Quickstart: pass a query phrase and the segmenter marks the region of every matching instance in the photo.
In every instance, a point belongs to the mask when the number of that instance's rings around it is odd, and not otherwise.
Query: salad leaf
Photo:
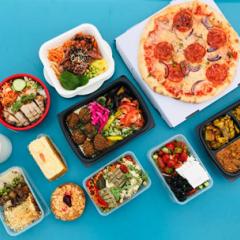
[[[22,106],[23,105],[21,101],[20,100],[16,101],[14,104],[13,102],[12,109],[11,107],[12,112],[16,112],[19,111],[19,110]]]
[[[121,189],[116,187],[114,187],[110,189],[111,192],[116,200],[117,201],[119,201],[121,197],[120,193],[121,191]]]
[[[83,86],[87,84],[89,80],[89,77],[85,75],[79,76],[76,75],[68,71],[63,71],[61,75],[60,76],[60,80],[62,87],[68,90],[73,90],[80,86]]]
[[[33,94],[27,95],[22,96],[20,101],[24,104],[25,104],[35,99],[36,95],[32,93]]]

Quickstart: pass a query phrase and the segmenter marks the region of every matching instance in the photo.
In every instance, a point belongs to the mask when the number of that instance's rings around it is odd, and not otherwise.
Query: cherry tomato
[[[173,168],[175,165],[175,161],[171,160],[170,160],[167,165],[169,168]]]
[[[130,160],[133,164],[137,164],[136,163],[132,157],[131,155],[127,155],[123,157],[126,158],[129,162]]]
[[[167,154],[165,154],[162,156],[163,162],[167,164],[170,159],[170,156]]]
[[[187,160],[188,156],[189,155],[185,152],[182,152],[180,155],[180,159],[183,163],[184,162]]]
[[[125,165],[121,164],[120,166],[120,170],[124,173],[128,173],[128,169]]]
[[[173,151],[175,147],[173,142],[169,142],[171,143],[167,143],[165,146],[170,150]]]
[[[158,160],[158,165],[160,169],[164,169],[165,167],[165,165],[162,159],[163,158],[158,157],[157,162]]]

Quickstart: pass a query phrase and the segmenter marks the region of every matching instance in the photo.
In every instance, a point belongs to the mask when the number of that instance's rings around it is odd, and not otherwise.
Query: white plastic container
[[[204,166],[197,154],[192,147],[188,141],[183,135],[179,134],[172,137],[166,141],[155,147],[151,149],[148,153],[148,157],[156,172],[160,178],[161,178],[164,185],[168,190],[173,201],[181,205],[183,205],[187,203],[201,194],[206,191],[210,189],[213,185],[213,181],[211,177]],[[152,156],[154,153],[165,145],[173,140],[177,140],[186,143],[186,145],[191,155],[199,162],[201,166],[206,172],[208,174],[209,180],[208,179],[209,185],[203,189],[200,190],[195,193],[187,198],[186,200],[182,202],[178,200],[168,184],[162,173],[156,164],[152,157]]]
[[[0,134],[0,163],[2,163],[6,161],[10,156],[12,152],[12,146],[11,142],[7,137],[2,134]]]
[[[23,168],[16,166],[15,166],[11,168],[2,173],[0,173],[0,178],[6,174],[11,171],[16,171],[20,173],[23,176],[24,180],[29,188],[41,212],[41,216],[39,219],[23,229],[23,230],[16,232],[15,232],[9,228],[4,219],[3,212],[0,206],[0,218],[7,233],[11,236],[17,236],[28,230],[42,221],[50,212],[48,207],[45,201],[40,194],[36,188],[33,184],[31,180],[26,172]]]
[[[112,55],[112,51],[109,45],[102,37],[99,31],[94,25],[90,24],[82,24],[50,40],[46,42],[40,47],[39,54],[40,59],[44,67],[44,75],[48,83],[55,88],[59,95],[66,98],[70,98],[79,95],[84,95],[89,94],[95,91],[101,87],[101,85],[113,75],[115,67],[114,61]],[[89,80],[88,84],[84,86],[79,87],[74,90],[67,90],[62,87],[58,79],[50,65],[50,61],[48,59],[48,51],[53,48],[60,46],[66,41],[72,38],[75,34],[79,33],[80,32],[94,36],[98,44],[99,49],[103,57],[106,61],[108,66],[107,70],[101,74]]]

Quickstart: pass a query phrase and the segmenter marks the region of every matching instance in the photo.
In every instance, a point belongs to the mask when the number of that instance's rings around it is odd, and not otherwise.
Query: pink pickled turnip
[[[100,133],[104,127],[108,120],[110,111],[106,108],[104,107],[100,104],[95,101],[93,102],[91,102],[88,106],[88,108],[91,114],[91,122],[94,126],[98,125],[98,132]]]

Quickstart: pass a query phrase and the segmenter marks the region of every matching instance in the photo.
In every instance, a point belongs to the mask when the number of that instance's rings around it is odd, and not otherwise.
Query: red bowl
[[[21,74],[16,74],[12,75],[0,82],[0,89],[3,85],[3,84],[7,82],[15,79],[24,77],[24,76],[28,77],[37,82],[42,86],[46,94],[47,98],[46,107],[45,111],[42,115],[37,121],[30,125],[25,127],[17,127],[10,124],[5,121],[2,116],[1,109],[0,112],[0,123],[4,125],[6,127],[13,130],[18,131],[24,131],[29,130],[35,127],[41,123],[45,118],[47,115],[49,111],[51,99],[50,101],[50,95],[48,90],[45,84],[38,78],[30,74],[20,73]]]

